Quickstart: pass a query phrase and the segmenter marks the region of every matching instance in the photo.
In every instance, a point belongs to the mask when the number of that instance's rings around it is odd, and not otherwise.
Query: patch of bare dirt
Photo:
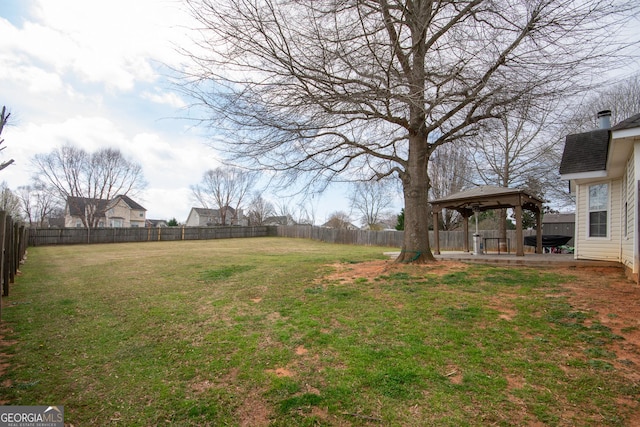
[[[355,264],[338,263],[329,266],[334,269],[334,272],[323,278],[322,281],[336,281],[342,283],[352,283],[358,279],[366,279],[371,280],[383,276],[401,272],[406,272],[417,271],[423,274],[427,273],[437,275],[442,275],[461,270],[466,268],[466,264],[454,261],[440,262],[432,264],[420,265],[403,264],[395,262],[391,260],[379,260]]]
[[[270,423],[271,410],[268,404],[257,390],[252,390],[243,400],[236,412],[239,422],[239,426],[244,427],[267,427]]]
[[[613,333],[624,338],[614,342],[612,346],[618,358],[612,363],[633,383],[640,383],[640,286],[626,278],[620,268],[574,268],[565,269],[564,273],[576,276],[578,280],[561,284],[563,288],[569,290],[568,298],[571,305],[577,310],[593,312],[595,317],[592,321],[597,321],[611,329]]]

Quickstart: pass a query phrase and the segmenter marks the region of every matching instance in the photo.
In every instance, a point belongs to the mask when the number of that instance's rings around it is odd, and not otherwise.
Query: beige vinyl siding
[[[130,210],[126,204],[120,200],[117,204],[111,207],[107,212],[109,226],[116,227],[130,227],[129,220]]]
[[[635,227],[637,211],[636,210],[637,204],[636,199],[637,187],[635,175],[635,159],[633,154],[628,159],[623,180],[621,207],[622,222],[621,249],[621,262],[628,267],[636,274],[638,271],[638,265],[634,261],[635,256],[636,238]]]
[[[144,227],[145,225],[146,218],[145,217],[145,211],[141,210],[131,210],[130,213],[130,226],[133,227]]]
[[[576,206],[576,212],[580,213],[576,218],[576,228],[577,232],[576,241],[576,259],[610,260],[621,261],[621,250],[620,246],[621,232],[621,199],[622,179],[605,181],[579,185],[577,189]],[[609,195],[607,225],[607,237],[589,237],[589,185],[608,183]]]

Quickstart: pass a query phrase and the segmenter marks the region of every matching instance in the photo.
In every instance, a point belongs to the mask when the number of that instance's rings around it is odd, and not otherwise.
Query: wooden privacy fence
[[[179,227],[157,228],[99,228],[95,229],[77,228],[35,228],[29,229],[28,240],[29,246],[112,243],[161,241],[198,240],[275,236],[276,232],[274,226],[258,226],[254,227]]]
[[[1,289],[0,296],[0,319],[1,317],[1,302],[2,296],[8,296],[10,284],[15,282],[15,276],[19,270],[20,263],[25,257],[27,245],[26,228],[21,222],[14,221],[11,216],[4,211],[0,211],[0,285]]]
[[[267,226],[245,227],[233,226],[235,227],[180,227],[158,228],[101,228],[88,230],[84,228],[29,229],[28,238],[29,246],[136,242],[159,241],[197,240],[275,236],[297,238],[304,238],[331,243],[402,248],[404,232],[391,230],[379,231],[336,229],[314,226]],[[464,250],[464,231],[440,231],[440,247],[442,251]],[[480,233],[483,238],[499,238],[499,231],[483,230]],[[507,237],[511,243],[511,247],[515,249],[515,230],[508,230]],[[524,230],[523,236],[535,235],[535,230]],[[430,242],[434,247],[434,235],[430,231]],[[492,250],[491,241],[487,241],[488,250]],[[472,243],[472,232],[467,237]],[[543,228],[543,234],[559,234],[546,232]]]
[[[281,237],[304,238],[332,243],[379,246],[402,248],[404,232],[391,230],[379,231],[335,229],[313,226],[277,226],[277,235]],[[444,251],[461,251],[464,247],[464,231],[439,231],[440,249]],[[481,230],[480,234],[483,238],[499,238],[499,230]],[[510,241],[512,250],[515,251],[515,230],[507,230],[507,237]],[[535,230],[524,230],[523,236],[536,235]],[[429,231],[431,247],[435,246],[433,231]],[[467,236],[471,248],[472,245],[472,232]],[[487,243],[487,249],[492,250],[491,242]],[[543,226],[543,234],[558,234],[556,233],[547,233]],[[572,229],[568,235],[573,235]],[[497,241],[495,245],[497,251]]]

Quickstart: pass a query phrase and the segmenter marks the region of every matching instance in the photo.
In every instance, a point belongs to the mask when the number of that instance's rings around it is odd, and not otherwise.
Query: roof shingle
[[[567,135],[566,141],[560,167],[560,175],[607,170],[606,166],[609,148],[610,134],[610,129],[600,129],[592,131],[578,134]]]

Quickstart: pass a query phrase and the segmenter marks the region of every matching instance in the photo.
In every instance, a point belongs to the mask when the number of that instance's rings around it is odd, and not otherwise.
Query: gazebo
[[[469,253],[469,219],[474,213],[497,209],[510,208],[515,209],[516,231],[516,256],[524,256],[524,242],[522,224],[522,213],[524,208],[536,214],[536,253],[542,253],[542,226],[541,222],[543,201],[529,194],[522,189],[490,186],[481,186],[457,193],[441,199],[432,201],[435,245],[435,254],[440,254],[438,224],[438,216],[444,208],[458,211],[464,219],[464,251]]]

